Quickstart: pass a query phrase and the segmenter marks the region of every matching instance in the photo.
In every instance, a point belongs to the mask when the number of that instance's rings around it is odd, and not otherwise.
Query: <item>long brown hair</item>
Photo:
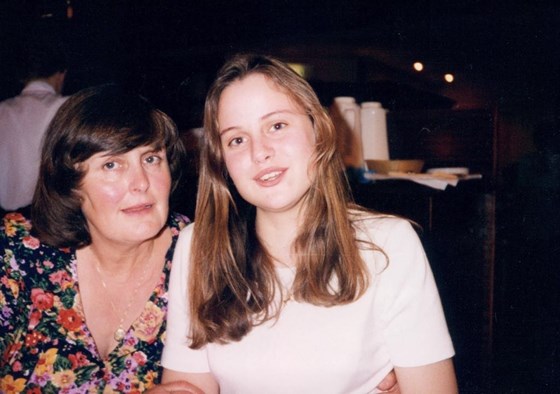
[[[293,292],[297,300],[323,306],[331,306],[353,302],[363,294],[369,283],[368,273],[360,254],[352,221],[349,217],[349,210],[358,208],[352,203],[342,161],[337,146],[334,126],[310,85],[283,62],[269,57],[257,55],[236,55],[221,68],[207,96],[204,115],[204,136],[202,144],[198,191],[189,280],[189,298],[191,317],[191,347],[198,348],[209,342],[223,343],[240,340],[255,326],[278,316],[280,309],[275,307],[274,299],[278,283],[273,263],[266,249],[259,241],[255,231],[255,208],[242,199],[228,176],[222,153],[218,121],[218,107],[221,94],[231,84],[255,73],[262,74],[293,100],[310,117],[314,128],[316,143],[313,161],[316,169],[312,185],[306,197],[306,213],[302,229],[297,235],[294,248],[298,260]],[[332,288],[333,278],[339,286]]]

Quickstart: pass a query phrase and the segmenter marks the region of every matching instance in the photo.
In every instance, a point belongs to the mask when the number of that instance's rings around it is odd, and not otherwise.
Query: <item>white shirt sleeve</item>
[[[392,362],[397,366],[408,367],[424,365],[452,357],[454,352],[434,278],[422,245],[415,231],[407,221],[395,218],[383,220],[383,231],[373,231],[374,240],[388,256],[388,265],[378,276],[377,286],[379,286],[376,307],[382,311],[385,338]]]
[[[188,336],[189,332],[188,296],[187,287],[192,235],[194,225],[189,225],[181,231],[175,249],[169,283],[168,297],[169,297],[166,340],[162,358],[162,365],[168,369],[181,372],[201,373],[210,371],[205,347],[196,350],[190,349]]]

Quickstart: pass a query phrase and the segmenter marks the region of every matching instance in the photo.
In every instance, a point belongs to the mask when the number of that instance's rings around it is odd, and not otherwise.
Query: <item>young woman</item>
[[[239,55],[224,65],[209,93],[205,109],[205,126],[195,224],[184,229],[178,242],[170,282],[170,304],[167,339],[163,357],[164,381],[186,379],[209,393],[373,393],[386,374],[394,368],[402,393],[453,393],[457,391],[452,359],[454,353],[434,280],[419,239],[407,220],[372,213],[351,203],[333,125],[310,86],[283,62],[263,56]]]

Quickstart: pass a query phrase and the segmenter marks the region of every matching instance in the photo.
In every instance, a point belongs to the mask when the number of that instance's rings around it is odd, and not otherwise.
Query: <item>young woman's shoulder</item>
[[[182,229],[180,233],[180,239],[183,239],[182,243],[183,242],[188,239],[190,243],[191,238],[192,239],[194,227],[195,227],[195,222],[188,222]]]
[[[378,245],[384,243],[388,238],[401,237],[416,237],[416,232],[413,227],[411,222],[404,218],[388,214],[365,211],[354,210],[349,213],[352,221],[356,229],[358,238],[365,236],[368,240],[372,241]]]
[[[175,256],[187,256],[190,252],[192,240],[193,236],[194,222],[190,222],[185,225],[180,231],[175,250]]]

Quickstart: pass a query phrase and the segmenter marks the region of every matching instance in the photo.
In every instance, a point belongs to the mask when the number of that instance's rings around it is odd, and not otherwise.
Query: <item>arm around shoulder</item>
[[[452,359],[448,359],[426,365],[417,367],[395,367],[399,387],[402,394],[412,393],[417,394],[457,394],[458,390],[456,378]]]

